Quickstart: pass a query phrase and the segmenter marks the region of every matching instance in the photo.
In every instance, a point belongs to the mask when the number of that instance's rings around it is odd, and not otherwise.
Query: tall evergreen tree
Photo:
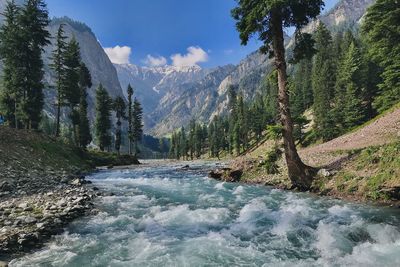
[[[336,70],[335,67],[336,66],[332,48],[332,38],[330,33],[324,24],[320,23],[315,34],[315,40],[317,53],[316,53],[313,66],[312,81],[314,100],[314,105],[313,105],[315,121],[315,129],[318,136],[326,141],[332,139],[335,135],[335,127],[331,104],[334,94]]]
[[[369,54],[373,59],[383,70],[381,77],[382,77],[382,81],[379,86],[380,92],[373,103],[379,112],[380,112],[388,108],[400,100],[400,32],[399,28],[400,20],[400,5],[398,0],[377,0],[368,10],[362,25],[362,31],[369,48]]]
[[[24,88],[20,81],[23,81],[22,72],[22,63],[21,54],[18,52],[22,49],[21,42],[22,34],[18,19],[20,14],[20,10],[15,3],[15,1],[11,1],[6,4],[4,15],[4,22],[0,29],[0,57],[3,63],[3,84],[0,96],[0,107],[4,115],[5,119],[11,127],[20,128],[19,122],[23,119],[21,115],[22,111],[22,97],[24,93]]]
[[[81,62],[79,76],[80,76],[79,85],[80,91],[79,116],[78,136],[79,142],[79,146],[84,149],[89,145],[92,140],[88,116],[87,89],[92,87],[92,81],[90,72],[86,66],[83,62]]]
[[[362,58],[359,51],[354,42],[352,42],[349,47],[345,57],[340,66],[340,72],[341,82],[340,86],[345,86],[345,96],[344,107],[343,111],[344,123],[343,127],[346,129],[349,129],[364,122],[366,117],[364,112],[365,108],[363,105],[363,96],[362,92],[364,84],[363,83],[365,80],[363,67],[362,62]]]
[[[133,105],[132,122],[132,131],[133,139],[135,146],[135,155],[139,154],[138,143],[142,140],[143,130],[143,111],[141,105],[141,104],[135,97]]]
[[[44,66],[42,55],[45,46],[49,44],[50,33],[48,32],[47,27],[50,21],[49,18],[46,3],[42,0],[28,0],[21,10],[18,23],[21,28],[22,34],[22,40],[23,50],[19,50],[18,53],[21,53],[23,60],[23,66],[22,70],[24,79],[23,86],[25,90],[23,101],[23,110],[25,117],[25,128],[38,129],[44,104],[44,97],[43,90],[44,86],[43,82],[44,72],[43,68]]]
[[[64,104],[65,98],[65,68],[65,56],[67,44],[66,43],[66,38],[65,33],[63,27],[65,25],[61,24],[58,30],[56,39],[55,48],[52,54],[53,64],[52,62],[51,66],[56,76],[56,81],[57,99],[56,103],[57,108],[56,117],[56,124],[55,135],[57,138],[60,134],[60,125],[61,109]]]
[[[65,97],[67,104],[69,108],[69,117],[71,121],[73,133],[74,133],[75,144],[79,144],[78,136],[79,114],[79,107],[81,92],[79,84],[80,80],[81,60],[80,52],[80,48],[78,43],[74,37],[73,37],[68,44],[65,53]]]
[[[260,51],[265,53],[272,52],[271,54],[275,60],[275,66],[278,72],[278,79],[279,89],[278,98],[281,122],[283,130],[283,135],[286,161],[288,166],[289,178],[291,179],[293,186],[303,189],[307,189],[311,186],[314,169],[305,165],[301,160],[297,152],[293,136],[293,124],[290,112],[289,103],[289,97],[286,86],[287,79],[283,27],[296,27],[297,37],[295,52],[297,56],[296,60],[299,60],[301,56],[308,54],[313,44],[309,35],[300,33],[300,29],[319,15],[322,6],[324,5],[322,0],[314,1],[267,0],[260,1],[256,0],[238,0],[238,7],[232,11],[233,16],[237,21],[237,27],[243,44],[247,44],[249,40],[254,34],[258,34],[259,39],[264,43]]]
[[[122,121],[120,120],[126,119],[126,105],[124,99],[119,96],[115,99],[114,104],[114,110],[116,114],[117,121],[116,126],[116,132],[115,136],[116,136],[115,144],[115,148],[119,156],[120,151],[122,136],[122,128],[121,130]]]
[[[132,155],[133,134],[133,119],[132,114],[133,116],[133,109],[132,111],[133,105],[132,98],[134,93],[133,89],[129,83],[127,90],[128,98],[128,143],[129,149],[128,147],[129,155]]]
[[[98,144],[101,151],[103,151],[111,146],[111,136],[110,132],[111,126],[111,119],[110,119],[112,107],[112,101],[108,93],[104,87],[100,84],[96,92],[96,114],[95,131]]]

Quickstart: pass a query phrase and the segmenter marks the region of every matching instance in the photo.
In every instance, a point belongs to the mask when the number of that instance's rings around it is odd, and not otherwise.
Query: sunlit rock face
[[[90,71],[92,78],[93,86],[88,91],[89,115],[90,119],[94,119],[95,109],[95,92],[100,83],[106,88],[110,96],[114,98],[117,96],[123,96],[123,92],[121,88],[115,68],[104,51],[97,38],[88,26],[71,20],[67,18],[61,18],[59,19],[54,19],[49,26],[49,31],[52,36],[56,36],[60,24],[64,24],[64,29],[66,34],[70,39],[73,35],[80,45],[82,59]],[[50,85],[54,85],[54,75],[48,66],[51,62],[51,54],[54,49],[54,45],[53,44],[45,48],[44,59],[46,63],[46,82]],[[47,106],[46,109],[53,113],[53,107],[49,105],[54,102],[55,90],[46,90],[46,95],[50,101],[46,101]],[[56,42],[53,38],[52,43]]]

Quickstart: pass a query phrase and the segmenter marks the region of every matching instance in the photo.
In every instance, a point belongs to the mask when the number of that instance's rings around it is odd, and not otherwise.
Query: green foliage
[[[312,82],[314,101],[313,106],[315,118],[315,127],[317,135],[325,141],[332,139],[335,135],[334,131],[335,127],[331,104],[333,100],[335,79],[336,75],[335,58],[332,52],[332,38],[330,33],[324,24],[320,23],[315,34],[316,48],[318,52],[315,56],[312,74]]]
[[[57,101],[56,106],[57,104],[56,125],[55,136],[58,137],[60,133],[60,123],[61,109],[64,104],[66,92],[65,84],[66,74],[65,57],[67,45],[65,39],[67,38],[64,34],[63,24],[61,24],[58,29],[57,34],[55,46],[56,47],[52,53],[52,58],[53,62],[50,66],[53,70],[55,74],[56,78]]]
[[[43,49],[49,42],[50,35],[46,28],[49,23],[48,12],[45,4],[43,0],[29,0],[21,7],[17,7],[13,1],[7,3],[5,11],[5,21],[0,30],[0,57],[3,61],[4,65],[3,88],[1,94],[1,107],[11,127],[33,129],[38,129],[40,123],[44,100],[43,87],[44,89],[43,79],[44,73],[43,69],[44,65],[42,58]]]
[[[95,129],[97,141],[101,151],[104,151],[106,147],[109,149],[111,145],[111,136],[110,132],[111,126],[111,121],[110,119],[112,107],[112,101],[107,92],[105,88],[100,84],[96,92],[96,116]]]
[[[84,23],[77,21],[74,20],[68,17],[67,17],[63,16],[65,17],[55,18],[52,19],[50,24],[52,25],[65,24],[69,24],[72,28],[73,26],[74,30],[81,32],[88,32],[93,34],[92,31],[89,26],[88,26]]]
[[[136,155],[140,152],[138,149],[138,142],[142,141],[143,129],[143,110],[141,106],[141,103],[135,98],[133,103],[132,118],[132,138],[135,144],[135,155]]]
[[[267,126],[266,137],[269,139],[276,141],[280,140],[282,137],[282,131],[283,127],[280,125],[269,125]]]
[[[279,172],[278,160],[281,158],[283,153],[281,149],[277,146],[275,146],[266,154],[266,158],[260,164],[261,167],[265,168],[268,174],[278,174]]]
[[[129,149],[129,153],[131,156],[132,152],[133,132],[133,127],[132,110],[133,104],[132,99],[134,91],[130,84],[129,84],[127,88],[128,100],[128,137],[129,145],[128,143]]]
[[[363,23],[362,28],[363,35],[368,45],[368,50],[369,54],[373,59],[383,70],[381,75],[382,81],[379,85],[380,92],[373,103],[379,112],[389,108],[400,100],[400,32],[399,28],[400,6],[397,0],[377,0],[375,4],[371,6],[368,10]]]
[[[125,166],[135,164],[139,164],[139,162],[135,156],[129,155],[118,155],[117,153],[113,153],[98,151],[90,150],[92,151],[88,151],[86,157],[89,162],[94,166]]]
[[[79,146],[84,149],[89,145],[92,140],[88,116],[87,89],[92,87],[92,82],[91,75],[85,64],[81,61],[80,72],[79,71],[80,80],[79,85],[80,89],[80,93],[79,116],[78,136],[79,142]]]
[[[121,142],[122,138],[122,132],[121,127],[122,123],[121,119],[126,119],[126,106],[125,102],[123,98],[119,96],[115,99],[113,104],[113,108],[115,112],[117,120],[116,126],[115,141],[115,148],[118,154],[120,153]]]
[[[238,6],[232,10],[232,16],[237,21],[236,26],[241,38],[242,44],[246,45],[251,37],[257,33],[258,39],[263,42],[263,46],[261,47],[261,51],[266,52],[274,52],[270,50],[273,39],[276,33],[274,27],[278,18],[281,26],[290,27],[296,27],[298,35],[298,39],[296,51],[297,59],[299,59],[312,49],[312,42],[303,42],[308,40],[307,35],[303,36],[299,30],[311,20],[319,15],[322,6],[324,5],[322,0],[312,1],[268,0],[260,1],[254,0],[238,0]]]

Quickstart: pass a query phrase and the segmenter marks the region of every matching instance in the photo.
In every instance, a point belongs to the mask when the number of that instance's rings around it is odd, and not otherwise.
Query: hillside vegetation
[[[311,190],[321,194],[361,200],[396,201],[400,200],[400,108],[397,104],[395,107],[384,114],[368,122],[364,126],[360,127],[349,133],[327,142],[307,148],[300,149],[299,153],[306,163],[322,168],[314,182]],[[268,141],[257,148],[236,160],[232,164],[233,168],[241,168],[245,170],[242,182],[258,183],[285,188],[290,188],[290,181],[287,176],[284,161],[281,157],[276,163],[278,167],[277,173],[271,173],[266,166],[267,156],[274,147],[274,141]]]

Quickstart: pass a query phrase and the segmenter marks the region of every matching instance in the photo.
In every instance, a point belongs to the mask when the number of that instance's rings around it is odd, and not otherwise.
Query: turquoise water
[[[364,266],[400,266],[400,210],[353,204],[304,194],[289,192],[258,186],[223,183],[207,178],[206,169],[214,166],[197,164],[195,170],[181,171],[179,165],[164,167],[142,167],[131,170],[111,170],[94,174],[90,178],[96,186],[115,195],[97,199],[98,214],[73,223],[64,234],[56,237],[42,250],[11,263],[11,266]]]

